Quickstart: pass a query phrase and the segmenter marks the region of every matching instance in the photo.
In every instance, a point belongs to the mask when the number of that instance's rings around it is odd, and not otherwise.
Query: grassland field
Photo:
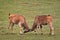
[[[60,40],[60,0],[0,0],[0,40]],[[31,28],[34,20],[34,17],[37,15],[48,15],[49,14],[53,16],[53,26],[55,29],[55,35],[53,36],[49,35],[49,31],[50,33],[49,28],[48,26],[43,26],[43,35],[40,34],[41,33],[39,28],[37,31],[38,34],[36,35],[35,36],[35,32],[31,32],[21,35],[19,33],[19,29],[18,25],[15,25],[14,28],[14,32],[16,33],[12,33],[12,31],[7,29],[8,23],[8,15],[9,13],[13,14],[17,14],[22,15],[25,17],[27,22],[29,26],[29,28]]]

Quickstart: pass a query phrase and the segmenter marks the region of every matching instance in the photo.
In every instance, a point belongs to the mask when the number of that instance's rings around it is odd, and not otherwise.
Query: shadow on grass
[[[45,34],[41,35],[41,33],[37,34],[33,33],[28,33],[24,34],[16,33],[0,33],[0,35],[13,35],[24,36],[43,36],[52,37],[57,35],[53,35]]]
[[[16,33],[0,33],[0,35],[16,35]]]

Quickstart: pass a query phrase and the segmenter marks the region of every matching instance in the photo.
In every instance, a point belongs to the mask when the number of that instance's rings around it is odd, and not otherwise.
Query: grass
[[[0,40],[60,40],[60,21],[59,23],[60,19],[60,0],[0,0]],[[41,36],[40,31],[39,29],[37,33],[39,34],[35,35],[35,32],[31,32],[21,35],[19,35],[19,28],[16,24],[14,27],[14,29],[15,33],[13,35],[12,31],[7,29],[8,23],[8,14],[10,13],[23,15],[26,19],[27,22],[29,26],[29,28],[31,28],[33,23],[34,17],[37,15],[44,15],[49,14],[53,16],[53,26],[55,29],[55,35],[53,36],[49,35],[49,30],[48,26],[44,26],[43,29],[43,31],[44,35],[42,35]]]

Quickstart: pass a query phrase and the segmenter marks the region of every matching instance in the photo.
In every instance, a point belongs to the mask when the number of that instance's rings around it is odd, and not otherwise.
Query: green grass
[[[60,0],[0,0],[0,40],[60,40]],[[13,34],[12,35],[12,31],[7,29],[8,23],[8,14],[10,13],[22,15],[25,17],[27,22],[29,26],[29,28],[31,28],[33,23],[34,17],[37,15],[42,15],[49,14],[53,16],[53,26],[55,29],[55,35],[53,36],[49,35],[49,27],[48,26],[44,26],[43,29],[43,33],[45,34],[41,35],[40,32],[40,31],[39,29],[37,33],[39,34],[35,35],[35,32],[31,32],[21,35],[19,35],[19,27],[16,25],[15,24],[14,29],[15,33]]]

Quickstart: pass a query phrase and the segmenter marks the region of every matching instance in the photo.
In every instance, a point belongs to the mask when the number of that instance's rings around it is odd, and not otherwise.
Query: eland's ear
[[[10,17],[10,12],[9,15]]]
[[[50,16],[49,14],[48,16]]]

